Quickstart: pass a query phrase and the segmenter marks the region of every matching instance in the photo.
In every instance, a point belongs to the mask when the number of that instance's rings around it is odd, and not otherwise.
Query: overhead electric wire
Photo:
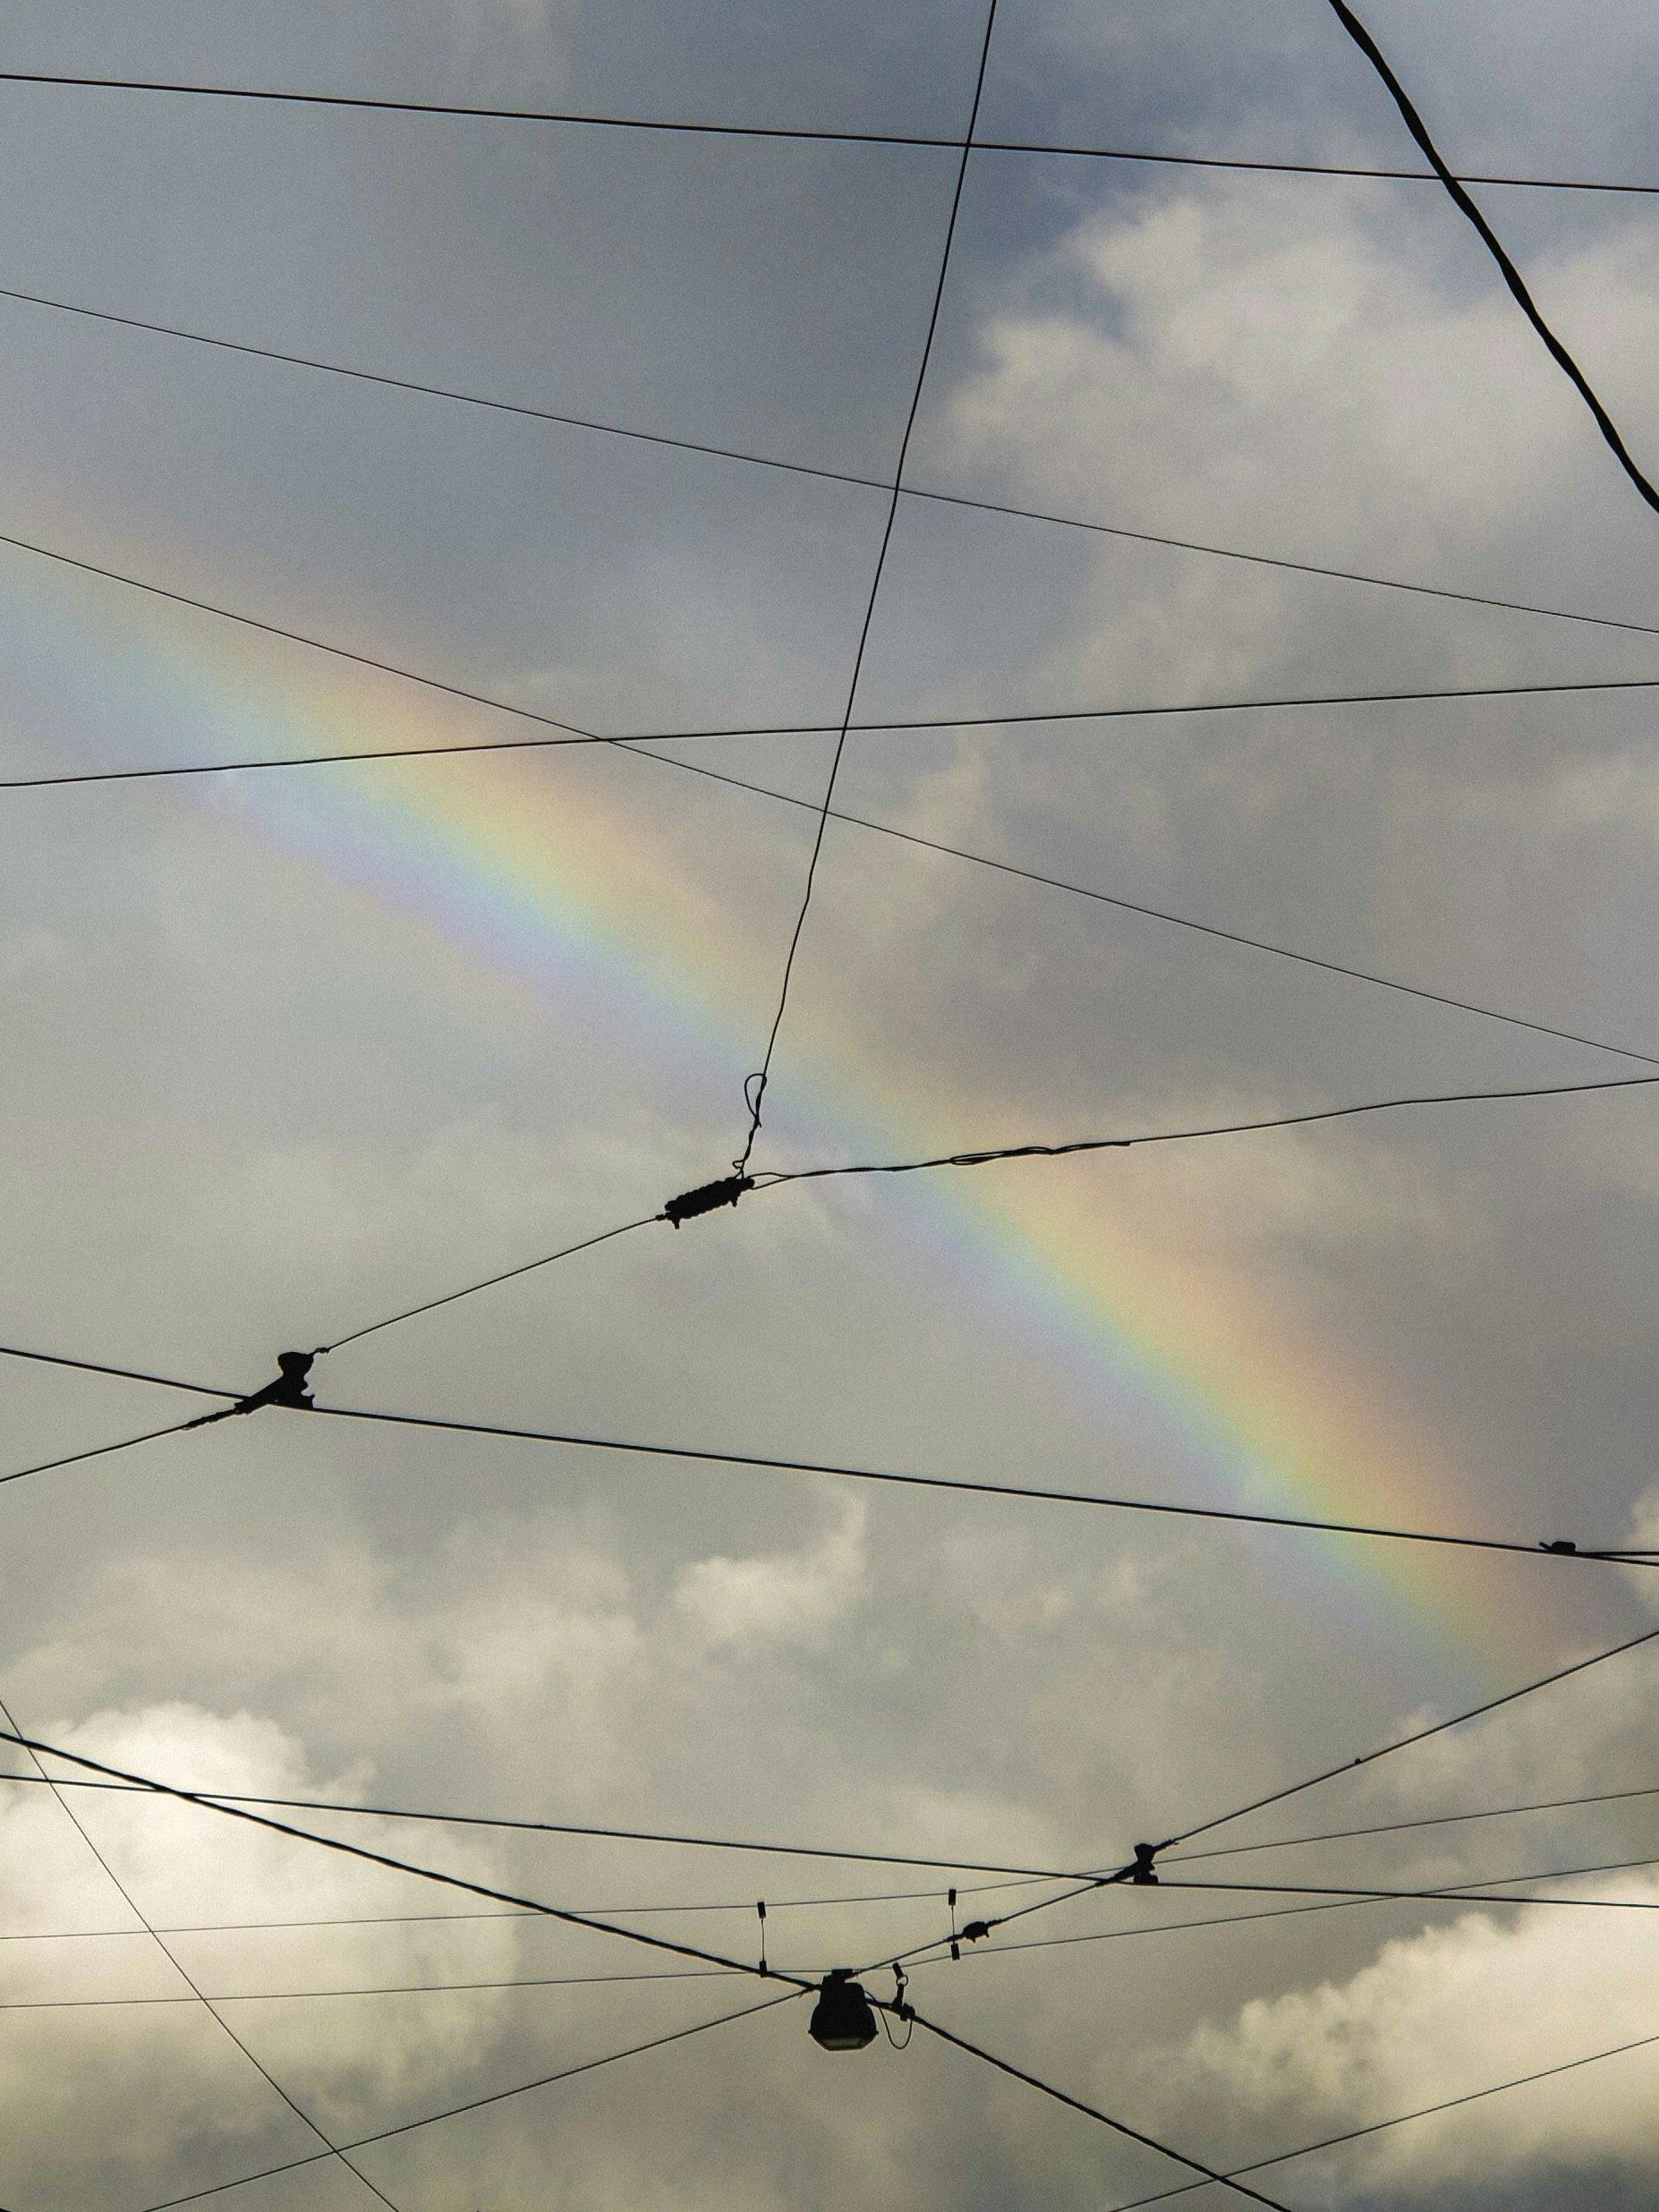
[[[838,1462],[737,1451],[731,1449],[619,1439],[443,1417],[314,1403],[308,1414],[372,1424],[482,1436],[772,1472],[812,1474],[894,1486],[1013,1498],[1176,1518],[1427,1544],[1587,1564],[1659,1567],[1659,1554],[1623,1548],[1578,1544],[1559,1539],[1524,1540],[1248,1510],[1242,1509],[883,1469]],[[1624,1085],[1659,1082],[1659,1076],[1618,1079]],[[1025,1874],[1038,1870],[999,1867],[985,1870]],[[1616,1084],[1567,1088],[1620,1087]]]
[[[209,615],[560,734],[545,737],[343,750],[329,753],[1,778],[0,790],[32,789],[281,770],[475,753],[547,749],[563,745],[603,745],[616,750],[749,736],[836,735],[840,723],[771,723],[603,735],[540,712],[143,579],[9,533],[0,532],[0,544]],[[1213,712],[1271,711],[1327,707],[1659,690],[1659,676],[1405,689],[1027,711],[848,721],[850,735],[1168,717]]]
[[[792,1989],[736,2011],[666,2033],[540,2077],[348,2141],[343,2148],[355,2151],[567,2080],[636,2055],[641,2055],[794,2001],[806,1992]],[[318,2162],[322,2154],[277,2163],[226,2182],[192,2191],[149,2206],[143,2212],[164,2212]]]
[[[1344,0],[1329,0],[1333,13],[1382,82],[1411,136],[1459,211],[1476,231],[1517,304],[1554,362],[1570,381],[1589,411],[1604,439],[1631,483],[1648,506],[1659,514],[1659,492],[1629,453],[1621,431],[1579,365],[1544,319],[1519,271],[1465,185],[1444,160],[1416,106],[1367,29]]]
[[[1659,2034],[1637,2038],[1518,2076],[1331,2136],[1233,2170],[1236,2174],[1248,2175],[1321,2151],[1346,2144],[1415,2120],[1449,2111],[1517,2088],[1530,2086],[1598,2062],[1659,2044]],[[1136,2212],[1209,2185],[1200,2181],[1123,2202],[1109,2208],[1109,2212]]]
[[[891,480],[761,454],[752,450],[675,436],[344,364],[0,285],[0,297],[104,323],[404,392],[612,438],[884,493],[893,490]],[[1648,635],[1659,635],[1659,625],[1589,613],[1217,545],[1013,503],[906,483],[900,491],[902,498],[1034,523],[1255,566],[1485,608]]]
[[[324,2147],[322,2156],[335,2158],[391,2212],[401,2212],[396,2202],[361,2169],[305,2110],[229,2024],[153,1925],[30,1748],[30,1754],[51,1795],[122,1900],[185,1987],[189,2001],[200,2006],[315,2140]],[[9,1707],[0,1697],[0,1714],[18,1742],[23,1742]]]
[[[0,1731],[0,1740],[9,1741],[43,1759],[48,1757],[116,1781],[343,1855],[585,1929],[617,1936],[634,1944],[758,1978],[761,1970],[753,1963],[520,1895],[455,1874],[410,1862],[365,1846],[299,1827],[263,1813],[108,1764],[8,1728]],[[772,1970],[770,1978],[793,1981],[800,1988],[813,1987],[780,1970]]]
[[[1174,1852],[1164,1863],[1182,1863],[1405,1832],[1430,1827],[1609,1804],[1659,1795],[1659,1784],[1555,1799],[1439,1814],[1336,1831],[1272,1839],[1194,1852]]]
[[[894,1161],[849,1164],[763,1172],[753,1178],[757,1191],[800,1181],[859,1175],[894,1175],[951,1168],[968,1168],[1029,1158],[1058,1158],[1109,1150],[1248,1134],[1403,1109],[1459,1103],[1484,1103],[1650,1086],[1659,1083],[1659,1075],[1603,1078],[1570,1084],[1399,1096],[1246,1121],[1119,1137],[1093,1137],[1060,1143],[1031,1143]]]
[[[353,94],[105,77],[13,70],[0,72],[0,81],[53,88],[138,92],[489,121],[528,122],[670,135],[961,151],[965,140],[936,134],[814,126],[712,122],[612,115],[560,109],[478,106]],[[971,151],[1173,166],[1185,167],[1415,183],[1438,182],[1439,172],[1387,166],[1195,155],[1072,142],[972,137],[966,142]],[[1647,195],[1659,193],[1659,183],[1464,172],[1460,183],[1531,189]]]
[[[1280,2200],[1269,2197],[1235,2176],[1227,2174],[1072,2096],[1051,2084],[960,2036],[910,2008],[907,2015],[930,2034],[1076,2112],[1203,2176],[1205,2183],[1217,2183],[1275,2212],[1290,2212]]]
[[[183,1434],[198,1426],[200,1422],[192,1418],[93,1447],[0,1474],[0,1485],[133,1448],[151,1441]]]
[[[1349,1776],[1391,1756],[1471,1723],[1659,1639],[1657,1625],[1448,1716],[1392,1739],[1369,1751],[1342,1760],[1262,1794],[1221,1814],[1211,1816],[1166,1838],[1154,1847],[1154,1857],[1335,1780]],[[1135,1860],[1100,1869],[1077,1886],[986,1919],[986,1933],[1091,1892],[1127,1882],[1136,1868]],[[876,1959],[858,1970],[866,1972],[887,1963],[903,1963],[937,1947],[936,1941],[898,1953],[896,1960]]]
[[[893,475],[888,507],[860,626],[840,725],[815,823],[801,899],[786,953],[776,1008],[760,1067],[744,1080],[744,1093],[750,1118],[741,1151],[732,1164],[737,1176],[744,1175],[761,1128],[772,1059],[787,1008],[795,962],[813,893],[838,775],[852,724],[867,646],[900,502],[905,469],[921,403],[940,318],[995,26],[998,0],[988,0],[971,108],[959,158],[927,325]]]
[[[401,1426],[768,1471],[812,1474],[902,1487],[1012,1498],[1177,1518],[1428,1544],[1599,1565],[1659,1565],[1659,1561],[1645,1553],[1577,1545],[1567,1551],[1546,1550],[1543,1543],[1247,1510],[1238,1509],[891,1470],[704,1447],[616,1439],[510,1425],[318,1403],[312,1411],[332,1417]]]
[[[1055,1869],[957,1857],[932,1857],[887,1851],[555,1822],[522,1817],[406,1808],[328,1799],[258,1795],[180,1785],[181,1793],[196,1802],[329,1813],[375,1818],[709,1850],[729,1853],[763,1855],[1013,1876],[1039,1880],[1066,1881],[1079,1878],[1076,1869]],[[138,1778],[104,1781],[55,1778],[58,1787],[154,1795],[157,1785]],[[611,1907],[610,1910],[725,1910],[728,1907]],[[883,1899],[808,1899],[797,1902],[817,1904],[887,1901]],[[0,1774],[0,1782],[32,1782],[32,1777]],[[927,1898],[943,1893],[931,1891],[909,1893]],[[747,1900],[739,1909],[753,1911],[753,1900]]]
[[[501,1272],[359,1328],[318,1348],[319,1355],[330,1353],[386,1328],[431,1311],[574,1255],[634,1230],[664,1221],[668,1217],[660,1212],[604,1230],[555,1252]]]

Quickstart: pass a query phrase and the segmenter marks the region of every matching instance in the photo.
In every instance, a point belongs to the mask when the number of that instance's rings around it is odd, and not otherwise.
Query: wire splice
[[[694,1188],[666,1202],[661,1216],[677,1229],[684,1221],[705,1214],[724,1206],[736,1206],[742,1196],[755,1187],[753,1178],[744,1173],[735,1173]]]
[[[1544,1553],[1559,1555],[1576,1554],[1578,1548],[1576,1543],[1570,1540],[1561,1539],[1541,1542],[1538,1548]]]

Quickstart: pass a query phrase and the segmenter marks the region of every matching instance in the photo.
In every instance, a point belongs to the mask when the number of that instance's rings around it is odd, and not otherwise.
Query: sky
[[[1391,1901],[1184,1929],[1296,1900],[1164,1884],[1062,1902],[949,1961],[952,1867],[1097,1867],[1653,1628],[1651,1575],[639,1456],[633,1442],[1542,1541],[1658,1542],[1651,1093],[1428,1109],[1171,1148],[780,1188],[674,1230],[660,1224],[369,1336],[317,1361],[319,1402],[585,1435],[584,1449],[265,1412],[0,1488],[0,1694],[25,1732],[182,1785],[927,1858],[931,1869],[317,1816],[368,1848],[741,1958],[818,1973],[931,1944],[910,1994],[940,2024],[1198,2159],[1229,2169],[1581,2058],[1577,2070],[1272,2167],[1259,2182],[1296,2212],[1625,2212],[1659,2187],[1650,2096],[1659,2038],[1659,1796],[1316,1842],[1332,1832],[1659,1786],[1643,1649],[1230,1825],[1182,1880],[1421,1889],[1558,1873],[1562,1906]],[[840,717],[916,377],[957,172],[950,148],[751,140],[3,84],[1,285],[0,326],[1,532],[481,696],[451,693],[0,544],[0,698],[7,776],[484,743],[532,732],[487,699],[608,735],[742,729],[634,753],[586,744],[0,794],[5,1343],[244,1391],[307,1348],[642,1214],[728,1169],[777,991]],[[764,1170],[1245,1119],[1405,1093],[1595,1081],[1659,1052],[1659,991],[1646,937],[1659,807],[1645,690],[1218,712],[1228,699],[1659,679],[1654,523],[1451,205],[1429,185],[980,150],[969,161],[906,485],[1594,618],[1479,607],[906,497],[892,533],[830,822],[755,1153]],[[139,2212],[206,2189],[248,2212],[345,2212],[370,2189],[316,2147],[413,2126],[353,2155],[399,2212],[824,2212],[840,2204],[1099,2212],[1183,2182],[1181,2169],[929,2038],[826,2056],[796,2002],[556,2084],[523,2087],[775,1995],[563,1927],[174,1805],[0,1785],[0,2205],[13,2212]],[[12,69],[950,139],[966,126],[985,16],[965,0],[685,11],[659,0],[295,0],[282,9],[69,0],[6,15]],[[1394,108],[1319,0],[1000,0],[979,113],[981,136],[1246,159],[1410,166]],[[1372,0],[1366,20],[1456,166],[1655,185],[1649,12],[1627,0]],[[1642,461],[1659,464],[1659,222],[1642,196],[1491,186],[1482,202]],[[6,1359],[4,1473],[187,1417],[201,1400]],[[377,385],[74,316],[77,306],[795,465],[782,471]],[[1578,1043],[1383,990],[879,833],[872,823],[1598,1041]]]

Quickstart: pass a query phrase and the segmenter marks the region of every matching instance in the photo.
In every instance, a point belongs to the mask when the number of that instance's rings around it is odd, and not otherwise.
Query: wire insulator
[[[753,1187],[753,1178],[745,1174],[735,1173],[669,1199],[664,1205],[662,1216],[677,1228],[685,1220],[707,1213],[725,1205],[735,1206],[744,1194]]]

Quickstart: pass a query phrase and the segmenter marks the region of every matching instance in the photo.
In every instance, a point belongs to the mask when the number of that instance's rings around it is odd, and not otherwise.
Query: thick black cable
[[[786,955],[776,1008],[760,1068],[745,1080],[744,1095],[751,1116],[741,1152],[732,1163],[736,1176],[744,1175],[761,1125],[764,1096],[790,990],[794,968],[812,900],[838,778],[852,722],[868,642],[901,498],[904,474],[939,322],[994,30],[998,0],[989,0],[967,128],[960,149],[956,179],[924,338],[896,464],[887,512],[857,640],[841,721],[815,825],[802,896]]]
[[[1659,1566],[1659,1559],[1587,1546],[1554,1551],[1539,1543],[1123,1496],[898,1471],[703,1447],[651,1442],[319,1403],[312,1409],[317,1415],[379,1424],[752,1469],[818,1475],[896,1486],[1011,1498],[1177,1518],[1461,1548],[1584,1564]]]
[[[234,1391],[116,1365],[1,1344],[0,1356],[115,1378],[136,1381],[179,1391],[233,1401],[240,1395]]]
[[[1659,2044],[1659,2034],[1638,2038],[1448,2098],[1328,2137],[1234,2170],[1236,2174],[1251,2174],[1326,2149],[1332,2148],[1423,2117],[1434,2115],[1514,2089],[1535,2084],[1606,2059]],[[1141,2212],[1142,2208],[1166,2201],[1209,2184],[1197,2182],[1117,2204],[1109,2212]]]
[[[319,1355],[331,1353],[379,1331],[548,1266],[634,1230],[664,1221],[668,1217],[659,1212],[608,1229],[556,1251],[359,1328],[318,1348]]]
[[[61,88],[155,93],[489,121],[526,122],[685,136],[960,150],[964,140],[926,133],[651,118],[566,110],[462,105],[350,94],[4,71],[0,81]],[[975,138],[970,142],[974,152],[1038,156],[1248,172],[1420,183],[1435,183],[1439,173],[1379,166],[1329,164],[1183,154],[1068,142]],[[1659,193],[1659,183],[1466,172],[1462,183],[1532,189],[1646,195]]]
[[[0,1740],[8,1740],[38,1756],[61,1760],[71,1765],[335,1852],[583,1928],[621,1937],[636,1944],[758,1978],[758,1969],[753,1963],[505,1891],[457,1875],[413,1863],[359,1844],[294,1826],[263,1813],[123,1769],[8,1729],[0,1731]],[[814,1987],[778,1969],[770,1978],[793,1981],[799,1989]]]
[[[1215,2182],[1276,2212],[1289,2212],[1288,2207],[1244,2182],[1076,2097],[949,2030],[912,2008],[907,2015],[929,2033],[1076,2112],[1203,2176],[1206,2183]]]
[[[1394,103],[1407,128],[1459,210],[1473,226],[1502,277],[1505,285],[1551,356],[1577,390],[1621,468],[1648,506],[1659,513],[1659,493],[1629,453],[1620,430],[1578,364],[1543,318],[1519,271],[1466,187],[1444,160],[1415,106],[1365,26],[1344,0],[1329,0],[1340,23],[1373,67]]]
[[[608,437],[862,489],[890,493],[892,481],[819,464],[786,460],[744,448],[686,438],[364,369],[0,285],[0,297],[115,326],[407,393]],[[902,488],[901,498],[1050,525],[1218,558],[1481,607],[1648,635],[1659,634],[1659,625],[1592,614],[1211,544],[1020,505],[910,484]]]
[[[538,2078],[352,2140],[343,2147],[349,2150],[361,2149],[602,2068],[792,2002],[806,1992],[795,1988],[753,2004],[573,2065]],[[174,2208],[318,2162],[321,2153],[312,2157],[294,2159],[146,2207],[144,2212],[174,2212]]]
[[[204,1992],[149,1918],[32,1749],[29,1753],[49,1792],[125,1904],[189,1992],[187,2001],[200,2005],[324,2149],[323,2155],[336,2159],[391,2212],[401,2212],[396,2202],[354,2164],[281,2083],[217,2010],[215,2002]],[[14,1718],[4,1698],[0,1697],[0,1714],[19,1742]]]
[[[1402,1109],[1459,1103],[1484,1103],[1648,1086],[1659,1082],[1659,1075],[1597,1079],[1582,1083],[1396,1097],[1241,1122],[1128,1136],[1082,1139],[1056,1144],[1034,1143],[889,1162],[860,1163],[766,1172],[753,1178],[757,1191],[800,1181],[856,1175],[895,1175],[951,1168],[969,1168],[1027,1158],[1059,1158],[1108,1150],[1247,1134]]]

